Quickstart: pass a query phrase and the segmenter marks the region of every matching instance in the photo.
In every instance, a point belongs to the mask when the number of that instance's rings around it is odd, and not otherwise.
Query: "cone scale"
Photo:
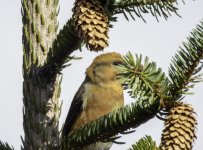
[[[78,35],[86,44],[87,48],[91,51],[98,51],[102,50],[106,47],[108,46],[108,32],[109,28],[108,21],[108,17],[103,8],[99,0],[76,0],[73,10],[73,25]]]
[[[161,147],[160,145],[161,150],[190,150],[192,149],[192,145],[196,136],[195,134],[196,128],[197,123],[194,110],[191,106],[191,105],[180,103],[178,104],[177,104],[170,110],[168,115],[164,124],[164,128],[165,127],[162,133],[161,142]]]

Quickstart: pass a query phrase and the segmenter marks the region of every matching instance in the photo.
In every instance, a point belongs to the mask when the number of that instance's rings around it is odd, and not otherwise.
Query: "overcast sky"
[[[129,22],[121,15],[119,15],[118,22],[114,23],[114,28],[110,30],[110,43],[109,47],[105,49],[105,52],[115,51],[124,54],[129,51],[147,56],[152,60],[156,62],[163,70],[167,74],[170,61],[172,57],[182,44],[182,43],[203,17],[203,0],[197,0],[195,1],[187,1],[184,6],[180,0],[179,2],[179,14],[183,17],[181,18],[174,15],[167,20],[167,21],[160,17],[159,23],[150,14],[145,16],[147,23],[138,18],[134,22],[131,18]],[[22,35],[22,28],[20,8],[21,6],[21,1],[1,0],[0,11],[0,17],[1,21],[0,26],[0,49],[1,53],[0,58],[0,66],[1,70],[0,79],[0,140],[5,141],[14,146],[15,150],[20,150],[21,141],[20,136],[24,134],[22,124],[22,60],[22,45],[21,41]],[[60,123],[60,127],[64,121],[69,109],[70,103],[75,93],[83,80],[85,76],[85,69],[92,61],[92,59],[100,53],[90,52],[83,48],[82,52],[77,51],[73,54],[84,58],[79,61],[72,61],[73,65],[64,69],[63,73],[62,92],[60,100],[63,100],[63,108]],[[126,149],[140,138],[147,134],[152,136],[159,144],[162,130],[163,128],[163,122],[155,118],[136,129],[135,133],[123,136],[119,141],[126,142],[124,145],[113,145],[112,150],[124,150]],[[196,94],[185,97],[184,101],[193,105],[198,115],[198,124],[197,139],[194,145],[194,150],[198,150],[202,149],[203,133],[203,95],[202,91],[203,87],[203,83],[198,83],[192,91]],[[71,10],[74,0],[60,0],[59,26],[62,27],[71,15]],[[126,104],[132,101],[126,94],[125,96]]]

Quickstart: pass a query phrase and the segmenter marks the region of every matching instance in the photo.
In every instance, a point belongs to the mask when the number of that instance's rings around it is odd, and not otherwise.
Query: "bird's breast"
[[[120,84],[116,83],[111,83],[103,85],[87,84],[85,86],[85,91],[83,95],[83,108],[85,109],[89,108],[98,109],[102,109],[104,110],[105,108],[109,110],[116,109],[117,109],[122,106],[123,106],[124,101],[123,94],[123,89]]]
[[[75,129],[90,122],[91,121],[95,120],[102,116],[111,112],[118,109],[118,108],[123,107],[124,103],[123,90],[120,84],[116,83],[110,83],[112,84],[100,85],[100,86],[93,84],[86,84],[84,88],[85,93],[84,91],[82,98],[83,98],[83,110],[79,116],[76,120],[74,127]]]

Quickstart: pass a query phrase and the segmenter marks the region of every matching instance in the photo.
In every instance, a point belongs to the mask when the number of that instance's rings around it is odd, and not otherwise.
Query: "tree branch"
[[[202,76],[197,74],[201,71],[201,70],[203,66],[203,61],[202,63],[203,55],[203,39],[202,41],[203,33],[203,21],[201,21],[200,24],[193,31],[189,37],[187,42],[183,44],[183,48],[180,47],[180,49],[177,54],[173,57],[172,62],[170,65],[169,72],[169,76],[171,80],[172,84],[171,87],[170,94],[173,98],[172,99],[173,101],[177,100],[181,100],[183,95],[187,93],[190,88],[194,87],[194,83],[200,82]]]
[[[140,139],[140,140],[131,146],[133,147],[128,150],[144,150],[142,149],[149,150],[158,150],[157,145],[156,147],[156,142],[154,141],[153,140],[151,136],[145,136],[145,137]]]
[[[81,47],[82,40],[81,42],[81,40],[77,35],[72,25],[72,19],[70,19],[64,26],[62,30],[61,29],[57,36],[57,37],[53,43],[53,45],[49,52],[47,56],[47,61],[44,66],[40,69],[40,75],[41,77],[45,77],[48,81],[49,80],[53,79],[56,75],[58,73],[60,73],[63,68],[67,66],[64,65],[71,60],[75,58],[73,57],[71,57],[70,54]]]
[[[158,22],[158,17],[159,17],[163,16],[166,20],[171,14],[169,13],[174,13],[178,15],[177,12],[178,9],[172,4],[177,0],[118,0],[120,1],[110,2],[109,7],[109,11],[112,16],[118,14],[123,14],[128,21],[129,19],[127,15],[128,13],[132,19],[135,20],[135,16],[139,17],[140,18],[145,22],[146,22],[143,16],[143,14],[149,13],[153,15],[152,16],[156,17],[156,18]]]
[[[14,150],[14,148],[10,146],[7,142],[5,143],[4,144],[1,140],[0,143],[0,150]]]
[[[94,143],[98,141],[116,141],[114,140],[118,138],[116,137],[112,137],[119,133],[125,133],[124,131],[131,128],[135,128],[144,123],[155,116],[159,109],[159,99],[152,97],[146,102],[146,99],[141,98],[137,101],[129,106],[125,106],[124,108],[120,108],[118,111],[115,111],[104,116],[82,127],[78,130],[74,132],[64,139],[62,139],[62,142],[63,148],[74,149],[80,148],[87,145]]]

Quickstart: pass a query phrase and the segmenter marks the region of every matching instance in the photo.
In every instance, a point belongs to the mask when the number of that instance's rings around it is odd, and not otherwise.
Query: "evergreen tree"
[[[108,32],[112,27],[111,22],[117,21],[116,14],[123,14],[128,21],[129,17],[133,19],[138,17],[145,21],[143,14],[149,13],[158,19],[161,16],[167,19],[171,13],[177,14],[178,9],[175,0],[76,0],[73,10],[73,14],[57,35],[58,26],[57,21],[57,16],[59,12],[58,0],[22,0],[23,40],[23,102],[23,124],[25,135],[22,139],[23,144],[21,149],[41,149],[45,150],[56,149],[61,149],[62,144],[71,149],[79,149],[84,146],[99,141],[111,141],[118,144],[123,144],[117,141],[119,133],[124,134],[129,134],[137,127],[156,116],[165,121],[161,139],[161,144],[159,145],[149,136],[144,137],[132,146],[131,149],[138,150],[173,149],[186,149],[190,150],[196,136],[196,125],[195,110],[189,105],[182,102],[184,98],[190,89],[197,83],[201,81],[201,75],[198,73],[202,70],[203,48],[203,22],[200,22],[197,26],[191,33],[187,40],[173,58],[167,75],[153,62],[149,61],[149,58],[129,52],[123,58],[125,65],[119,67],[121,72],[120,75],[124,88],[134,100],[132,104],[104,116],[82,127],[65,138],[61,140],[59,129],[59,119],[61,112],[61,105],[58,99],[60,95],[62,78],[61,71],[68,66],[70,61],[79,58],[71,56],[74,51],[79,50],[85,45],[90,51],[98,51],[102,50],[109,45],[108,40],[109,37]],[[14,149],[6,143],[0,142],[0,149]],[[96,35],[93,29],[97,30]]]

